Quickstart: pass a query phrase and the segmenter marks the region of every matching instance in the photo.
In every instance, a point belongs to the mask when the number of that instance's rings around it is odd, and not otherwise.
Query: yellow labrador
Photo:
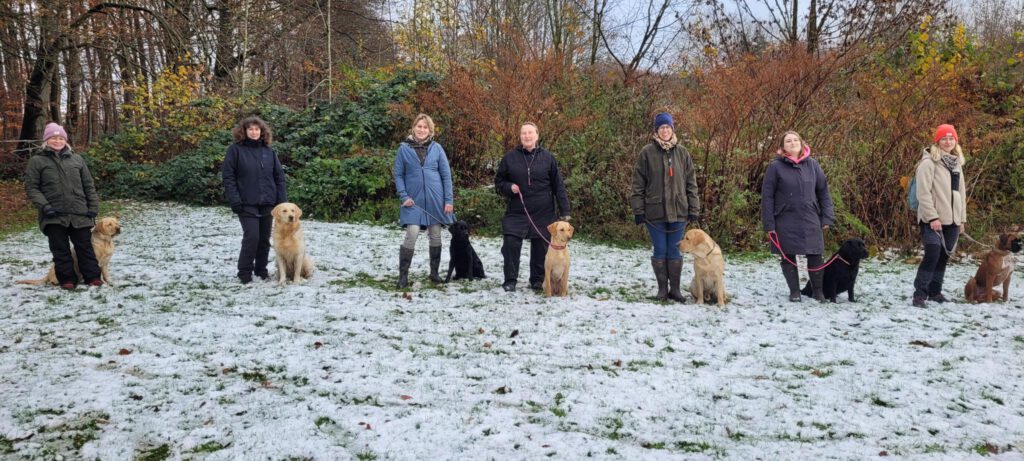
[[[272,210],[273,221],[272,240],[275,251],[279,285],[284,285],[289,278],[296,283],[300,283],[311,276],[314,270],[313,261],[306,252],[305,240],[300,221],[302,210],[293,203],[286,202],[278,205]]]
[[[693,229],[688,231],[678,245],[679,251],[693,255],[694,261],[694,277],[691,283],[690,291],[697,303],[702,304],[709,301],[716,302],[720,306],[724,306],[728,301],[724,285],[724,272],[725,262],[720,248],[709,235],[699,229]]]
[[[110,286],[114,286],[110,273],[109,263],[115,249],[113,238],[122,232],[118,217],[106,217],[99,220],[92,230],[91,235],[91,241],[101,273],[101,280]],[[47,275],[40,279],[15,281],[15,283],[37,285],[47,284],[57,285],[58,281],[55,272],[55,267],[51,265]],[[82,277],[79,267],[76,253],[72,250],[72,257],[74,261],[74,269],[77,277],[80,281]]]
[[[551,239],[544,262],[545,274],[543,284],[544,296],[568,296],[568,282],[570,263],[570,255],[566,246],[573,236],[574,227],[565,221],[556,221],[548,226]]]

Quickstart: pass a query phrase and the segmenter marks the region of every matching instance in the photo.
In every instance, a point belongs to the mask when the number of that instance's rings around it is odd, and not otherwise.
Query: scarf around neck
[[[942,153],[940,159],[944,166],[951,172],[955,172],[958,162],[958,157],[954,155],[950,154]]]
[[[664,141],[655,134],[653,136],[654,141],[660,145],[663,150],[670,150],[674,148],[679,142],[677,137],[674,132],[671,139],[667,141]]]

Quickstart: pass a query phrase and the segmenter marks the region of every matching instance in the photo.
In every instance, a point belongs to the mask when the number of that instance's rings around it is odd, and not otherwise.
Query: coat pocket
[[[645,210],[646,218],[651,221],[660,220],[665,218],[665,209],[663,200],[659,198],[655,199],[649,199],[645,200]]]
[[[787,209],[789,205],[787,204],[782,204],[782,205],[776,208],[773,212],[773,216],[777,217],[781,214]]]

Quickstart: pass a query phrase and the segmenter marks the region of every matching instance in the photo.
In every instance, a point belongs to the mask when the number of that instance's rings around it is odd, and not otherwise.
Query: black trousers
[[[57,279],[59,284],[72,283],[78,284],[78,276],[75,271],[75,261],[71,252],[73,244],[80,272],[86,283],[100,278],[100,271],[91,240],[91,229],[67,227],[56,224],[46,225],[43,231],[48,238],[49,247],[52,254]]]
[[[924,249],[924,255],[919,266],[914,283],[914,297],[926,297],[935,296],[941,293],[944,280],[944,275],[949,257],[946,250],[952,251],[956,245],[961,231],[958,225],[943,225],[941,235],[930,228],[928,223],[919,223]]]
[[[255,270],[256,275],[264,276],[268,273],[267,268],[269,256],[271,231],[273,218],[270,213],[274,206],[262,206],[258,207],[245,207],[255,212],[258,208],[258,213],[243,212],[238,215],[243,232],[243,236],[237,265],[239,277],[251,276]]]
[[[518,278],[520,260],[523,238],[513,235],[505,234],[503,244],[501,250],[504,261],[503,269],[505,282],[516,282]],[[535,283],[544,282],[544,262],[547,250],[547,244],[542,238],[538,237],[530,239],[530,259],[529,264],[530,270],[529,283]]]

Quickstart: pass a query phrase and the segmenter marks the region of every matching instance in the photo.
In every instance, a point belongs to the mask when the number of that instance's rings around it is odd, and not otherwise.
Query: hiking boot
[[[826,301],[823,292],[823,282],[824,272],[820,270],[809,273],[809,279],[812,289],[812,294],[813,298],[821,303],[825,303]]]
[[[502,288],[507,292],[514,292],[516,288],[516,282],[512,281],[509,281],[502,284]]]
[[[923,296],[914,296],[912,302],[912,306],[916,307],[925,308],[927,307],[926,302],[926,298]]]
[[[535,282],[530,282],[530,288],[535,291],[542,291],[543,289],[543,282],[541,281],[533,281]]]
[[[442,283],[445,281],[440,278],[438,272],[441,256],[441,246],[437,246],[435,247],[429,247],[429,259],[430,273],[429,278],[432,283]]]
[[[941,304],[942,303],[949,301],[941,292],[933,295],[931,295],[927,298],[929,301],[933,301]]]
[[[413,256],[414,250],[400,245],[400,252],[399,265],[400,275],[396,286],[400,289],[407,288],[409,284],[408,281],[408,273],[411,262]]]
[[[784,260],[781,263],[781,268],[789,290],[789,302],[801,302],[801,292],[799,288],[799,276],[797,267]]]
[[[682,259],[677,259],[675,260],[667,260],[666,264],[669,286],[669,290],[668,297],[675,301],[683,303],[686,299],[680,290],[680,283],[682,264]]]
[[[240,283],[244,285],[252,282],[252,275],[248,274],[240,274],[238,276]]]
[[[88,285],[97,287],[103,285],[103,283],[101,279],[94,279],[90,281],[89,280]]]
[[[66,290],[73,290],[76,288],[76,284],[71,282],[68,282],[60,284],[60,288]]]
[[[663,302],[668,300],[668,274],[666,266],[666,260],[651,258],[652,269],[656,277],[658,287],[658,291],[656,295],[656,300]]]

